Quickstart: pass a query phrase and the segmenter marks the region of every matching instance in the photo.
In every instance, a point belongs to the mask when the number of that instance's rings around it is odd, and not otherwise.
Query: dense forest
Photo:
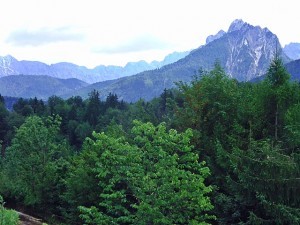
[[[50,97],[47,102],[36,99],[18,99],[10,112],[6,109],[3,96],[0,100],[0,135],[1,147],[0,170],[0,194],[8,206],[43,218],[51,224],[203,224],[300,224],[300,85],[296,82],[292,82],[280,58],[276,57],[269,66],[266,78],[258,83],[242,83],[228,77],[218,62],[212,71],[199,71],[191,83],[178,83],[176,89],[166,90],[159,97],[147,102],[142,99],[134,103],[128,103],[121,100],[114,94],[109,94],[104,101],[100,93],[94,89],[87,100],[77,96],[65,100],[56,96]]]

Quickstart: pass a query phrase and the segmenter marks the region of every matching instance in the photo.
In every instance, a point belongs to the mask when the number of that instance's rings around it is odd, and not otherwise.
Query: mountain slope
[[[283,50],[287,56],[294,60],[300,59],[300,43],[291,43],[287,45],[286,44],[284,48],[283,49]]]
[[[12,76],[7,76],[0,78],[0,94],[3,96],[18,97],[29,98],[38,97],[36,98],[46,99],[53,95],[61,95],[67,93],[71,93],[76,90],[86,86],[89,84],[74,78],[70,79],[59,79],[47,76],[27,75],[14,75]]]
[[[93,69],[89,69],[83,66],[80,66],[70,63],[63,62],[55,64],[48,65],[44,63],[35,61],[19,61],[13,57],[9,55],[4,57],[0,57],[0,77],[12,75],[45,75],[57,78],[66,79],[71,78],[75,78],[84,81],[88,83],[93,83],[101,81],[109,80],[131,75],[147,70],[155,69],[163,66],[167,64],[172,63],[186,56],[190,52],[175,52],[165,57],[165,58],[162,62],[156,61],[149,63],[143,61],[126,63],[128,64],[124,67],[116,66],[98,66]]]
[[[287,71],[291,76],[290,79],[293,81],[300,82],[300,58],[299,60],[295,60],[285,64],[286,65],[284,65]],[[258,77],[255,78],[250,81],[250,82],[257,83],[263,81],[266,77],[267,76],[265,73],[265,75]]]
[[[300,81],[300,59],[293,61],[286,64],[285,66],[287,70],[291,75],[291,79],[294,80]]]
[[[86,97],[88,92],[97,89],[105,96],[110,92],[116,93],[122,99],[129,101],[136,101],[141,98],[148,100],[161,94],[164,88],[170,88],[174,86],[174,82],[182,81],[185,82],[190,82],[201,66],[205,70],[211,70],[217,60],[230,76],[240,81],[246,81],[264,75],[271,61],[276,50],[280,45],[277,37],[266,28],[263,29],[258,26],[253,26],[240,20],[235,20],[230,26],[226,34],[221,32],[220,37],[216,38],[200,48],[194,50],[184,58],[174,63],[155,70],[142,72],[136,75],[105,83],[97,83],[82,89],[75,93]],[[282,56],[285,62],[289,61],[288,57],[283,54]]]

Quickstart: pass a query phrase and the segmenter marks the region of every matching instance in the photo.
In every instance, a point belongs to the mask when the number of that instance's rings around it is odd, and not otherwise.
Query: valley
[[[276,225],[287,224],[296,225],[300,224],[300,78],[300,62],[297,43],[281,46],[278,37],[267,28],[262,28],[237,19],[230,24],[227,31],[221,30],[207,37],[205,44],[190,51],[176,52],[159,61],[148,63],[144,61],[129,63],[124,66],[97,66],[93,69],[64,62],[50,65],[35,61],[20,61],[9,55],[0,58],[0,225],[40,225],[44,224],[69,225],[91,225],[114,224],[119,225],[150,224],[156,225],[217,224],[224,225],[269,224]],[[50,38],[56,39],[60,35],[76,41],[85,39],[68,27],[55,30],[44,29]],[[21,40],[15,37],[10,38],[23,44],[44,44],[45,35],[40,43],[23,30]],[[126,44],[117,47],[103,49],[115,55],[117,49],[132,52]],[[136,41],[136,51],[148,41],[144,38],[143,42]],[[9,209],[5,206],[23,210],[32,216]],[[158,46],[166,46],[156,40]],[[66,36],[65,30],[72,32]]]

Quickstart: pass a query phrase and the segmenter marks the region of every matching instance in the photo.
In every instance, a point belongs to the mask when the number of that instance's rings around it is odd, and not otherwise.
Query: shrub
[[[1,195],[0,196],[0,225],[18,225],[19,220],[18,215],[14,210],[9,210],[4,208],[4,203],[5,203]]]

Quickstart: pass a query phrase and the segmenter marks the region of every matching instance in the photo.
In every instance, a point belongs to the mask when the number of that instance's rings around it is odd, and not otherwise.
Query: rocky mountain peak
[[[229,27],[228,32],[228,33],[239,30],[246,24],[243,20],[239,19],[237,19],[233,21]]]
[[[281,46],[278,39],[276,35],[272,33],[269,29],[265,28],[263,29],[259,26],[253,26],[240,20],[235,20],[230,26],[228,33],[229,55],[226,62],[225,67],[228,74],[240,81],[248,81],[258,76],[261,76],[265,74],[268,66],[273,58],[276,51],[276,49],[281,50]],[[287,57],[284,53],[282,57],[286,63],[288,59]]]
[[[10,66],[16,62],[18,61],[13,57],[11,55],[7,55],[3,57],[0,56],[0,75],[4,73],[5,74],[13,74],[15,73],[14,69],[10,68],[12,67]]]
[[[10,55],[8,55],[1,57],[0,55],[0,58],[1,62],[6,64],[10,64],[12,62],[17,61],[14,57]]]
[[[213,41],[222,37],[226,32],[222,30],[221,30],[215,35],[211,35],[206,38],[206,44],[207,44]]]

